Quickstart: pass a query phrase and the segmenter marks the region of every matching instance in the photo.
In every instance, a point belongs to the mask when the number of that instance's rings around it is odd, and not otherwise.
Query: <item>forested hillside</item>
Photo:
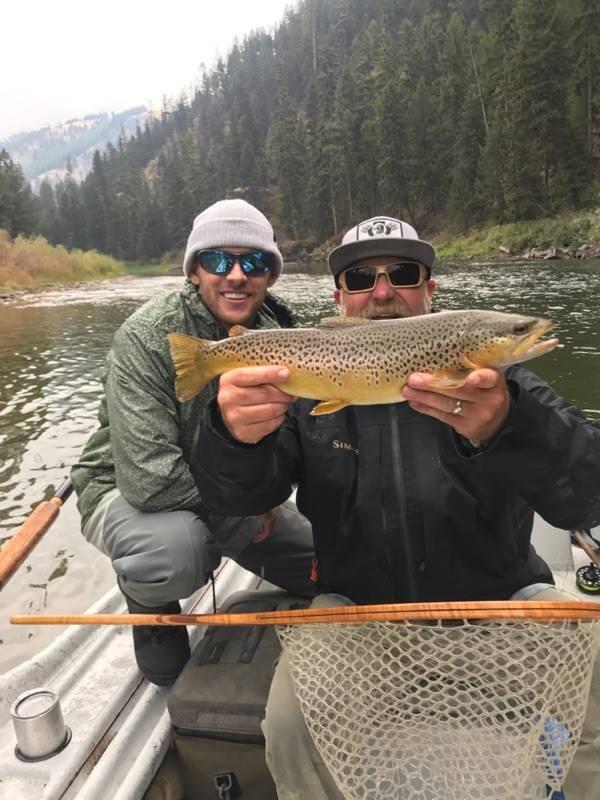
[[[162,115],[94,157],[92,170],[80,185],[71,176],[54,188],[43,183],[35,208],[35,231],[68,246],[97,249],[123,259],[153,259],[184,244],[195,214],[210,202],[228,196],[243,196],[269,214],[287,247],[313,247],[359,219],[383,212],[407,218],[426,234],[441,229],[461,230],[487,222],[507,223],[600,204],[600,2],[587,0],[303,0],[273,33],[256,32],[232,48],[227,58],[205,74],[196,94],[164,109]]]
[[[0,149],[4,148],[12,159],[22,167],[25,176],[31,183],[34,189],[38,188],[45,177],[53,184],[64,178],[69,169],[80,181],[88,173],[95,150],[102,149],[110,142],[116,142],[121,134],[131,135],[150,113],[143,105],[118,113],[111,114],[105,113],[91,114],[81,118],[74,118],[55,126],[13,135],[0,144]]]

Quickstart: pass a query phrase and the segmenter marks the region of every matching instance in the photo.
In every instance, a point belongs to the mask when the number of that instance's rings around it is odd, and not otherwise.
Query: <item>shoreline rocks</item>
[[[552,247],[543,249],[533,248],[528,249],[517,256],[524,260],[557,260],[580,259],[593,258],[600,259],[600,244],[588,244],[586,243],[575,248],[563,249],[564,248]],[[497,249],[504,255],[513,255],[508,247],[501,246]]]

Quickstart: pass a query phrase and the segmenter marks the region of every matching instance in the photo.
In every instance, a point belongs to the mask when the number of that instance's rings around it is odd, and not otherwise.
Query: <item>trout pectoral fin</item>
[[[469,370],[463,370],[437,369],[433,371],[432,376],[429,382],[429,386],[440,389],[451,388],[458,388],[463,385],[469,373]]]
[[[310,415],[317,416],[328,414],[336,412],[351,404],[343,400],[328,400],[320,402],[310,411]]]

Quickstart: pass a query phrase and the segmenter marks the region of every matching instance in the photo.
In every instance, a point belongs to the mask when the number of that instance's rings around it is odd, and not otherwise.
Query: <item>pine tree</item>
[[[305,233],[305,166],[306,158],[302,123],[284,86],[280,85],[269,131],[267,150],[271,173],[276,185],[277,199],[277,227],[292,235],[294,239],[299,240]]]
[[[568,73],[564,66],[567,62],[561,15],[560,0],[517,0],[515,14],[519,39],[516,51],[516,68],[518,79],[517,103],[520,135],[529,142],[527,157],[536,163],[538,180],[542,190],[541,201],[535,210],[537,214],[557,211],[557,195],[564,194],[566,156],[572,138],[567,105],[567,83]],[[559,181],[559,193],[555,192],[552,184]]]
[[[83,194],[89,246],[104,253],[109,252],[109,246],[108,235],[109,231],[108,208],[110,203],[108,182],[103,161],[100,152],[96,151],[93,156],[91,170],[83,184]]]
[[[66,178],[56,186],[56,196],[59,224],[62,233],[61,242],[68,248],[75,248],[86,249],[88,245],[86,220],[81,186],[73,178],[71,167],[69,162]]]
[[[38,232],[51,243],[55,244],[60,242],[60,233],[58,215],[54,191],[53,187],[47,179],[41,182],[39,194],[40,212],[38,225],[36,231]]]
[[[452,177],[448,203],[448,208],[452,222],[458,230],[466,230],[480,220],[483,214],[483,207],[477,185],[484,142],[486,133],[481,113],[480,100],[474,89],[465,99],[460,118],[457,123],[457,135],[454,149]]]
[[[153,193],[145,180],[141,184],[138,199],[138,219],[139,223],[135,245],[135,258],[144,261],[153,261],[158,259],[168,250],[168,240],[166,227],[162,211]]]
[[[22,169],[11,159],[6,149],[1,149],[0,154],[0,228],[6,230],[11,238],[21,234],[29,235],[35,230],[38,223],[39,208],[30,188],[24,177]]]
[[[580,102],[582,110],[582,119],[580,127],[584,135],[587,166],[587,180],[600,179],[600,6],[596,0],[576,0],[573,26],[574,32],[569,50],[576,55],[574,70],[576,101]]]
[[[176,145],[172,144],[159,157],[156,170],[156,187],[161,207],[163,211],[168,240],[170,248],[184,246],[194,214],[188,192],[185,191],[180,153]],[[185,203],[185,210],[181,205]],[[187,215],[186,219],[181,219]]]

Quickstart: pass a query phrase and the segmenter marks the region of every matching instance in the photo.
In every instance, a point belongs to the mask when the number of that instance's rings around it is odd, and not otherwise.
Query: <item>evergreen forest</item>
[[[42,184],[39,195],[33,195],[19,167],[0,151],[0,226],[11,236],[37,234],[69,248],[94,249],[123,260],[156,260],[184,245],[196,213],[223,197],[242,197],[260,207],[271,219],[287,254],[314,248],[359,220],[384,212],[408,220],[425,236],[441,230],[464,231],[485,224],[530,220],[569,211],[600,206],[600,2],[594,0],[305,0],[289,10],[273,32],[257,31],[233,45],[226,58],[204,72],[194,93],[166,103],[159,115],[93,157],[92,170],[80,184],[71,175],[58,185]]]

